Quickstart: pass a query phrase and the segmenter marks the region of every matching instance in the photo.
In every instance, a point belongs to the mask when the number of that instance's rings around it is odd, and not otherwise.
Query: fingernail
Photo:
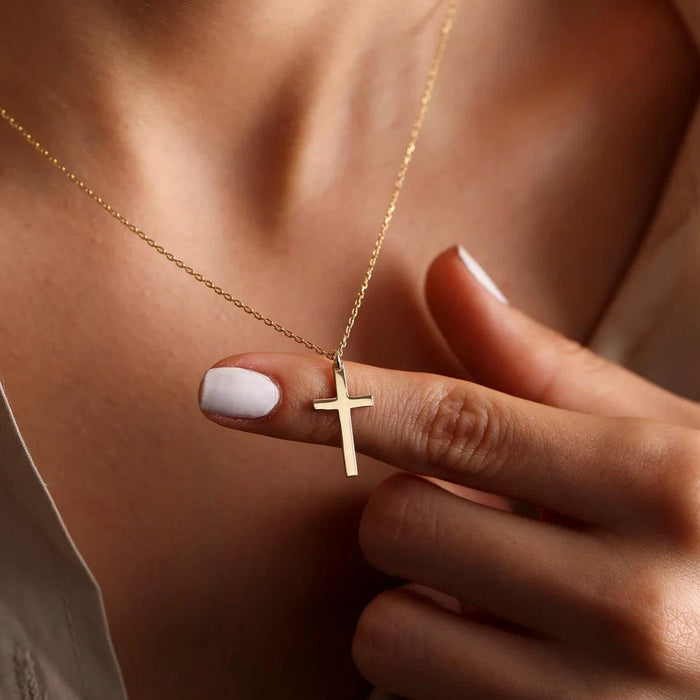
[[[461,246],[457,246],[458,255],[470,273],[481,285],[485,289],[493,296],[502,303],[508,305],[508,301],[492,279],[486,272],[466,250]]]
[[[240,367],[215,367],[205,373],[201,390],[200,406],[203,411],[231,417],[246,418],[250,419],[263,417],[269,414],[279,402],[280,392],[277,384],[264,374]]]

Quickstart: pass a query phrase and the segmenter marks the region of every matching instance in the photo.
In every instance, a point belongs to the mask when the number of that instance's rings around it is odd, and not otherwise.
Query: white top
[[[123,700],[126,695],[108,632],[105,614],[99,588],[68,534],[53,501],[35,467],[14,420],[3,387],[0,383],[0,697],[7,700],[42,700],[46,697],[64,700]]]

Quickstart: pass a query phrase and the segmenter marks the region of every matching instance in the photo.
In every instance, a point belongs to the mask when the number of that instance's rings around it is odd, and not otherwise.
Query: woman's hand
[[[376,407],[352,411],[357,449],[409,472],[388,479],[369,498],[359,532],[367,560],[378,569],[457,599],[463,605],[454,608],[430,592],[412,585],[383,593],[369,604],[359,622],[353,648],[358,669],[378,687],[411,699],[516,698],[700,698],[700,407],[595,356],[536,323],[487,292],[463,266],[464,257],[451,250],[435,261],[428,278],[428,298],[433,314],[457,356],[475,377],[500,391],[458,379],[346,363],[351,394],[373,393]],[[329,361],[302,354],[248,354],[229,357],[216,366],[252,369],[229,383],[204,390],[203,405],[216,408],[208,417],[225,426],[290,439],[338,445],[338,414],[312,410],[312,399],[334,395]],[[527,517],[472,501],[463,486],[539,507],[543,518]]]

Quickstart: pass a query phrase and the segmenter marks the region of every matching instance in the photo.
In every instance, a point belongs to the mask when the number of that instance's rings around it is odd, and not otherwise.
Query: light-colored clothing
[[[4,390],[0,384],[0,697],[6,700],[53,700],[123,700],[125,693],[108,632],[104,610],[98,587],[67,533],[56,508],[30,457],[10,410]]]

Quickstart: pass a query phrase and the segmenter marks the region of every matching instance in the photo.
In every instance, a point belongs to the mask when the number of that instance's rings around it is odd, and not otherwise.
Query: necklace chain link
[[[105,200],[39,142],[27,129],[8,113],[5,108],[0,107],[0,117],[30,145],[111,216],[146,243],[151,248],[218,295],[257,320],[295,342],[320,355],[339,362],[345,349],[362,304],[398,202],[432,96],[453,23],[457,0],[449,0],[449,4],[436,49],[433,56],[417,114],[412,127],[409,140],[395,181],[393,190],[361,285],[359,289],[341,340],[335,351],[330,351],[281,325],[217,285],[149,236]]]

